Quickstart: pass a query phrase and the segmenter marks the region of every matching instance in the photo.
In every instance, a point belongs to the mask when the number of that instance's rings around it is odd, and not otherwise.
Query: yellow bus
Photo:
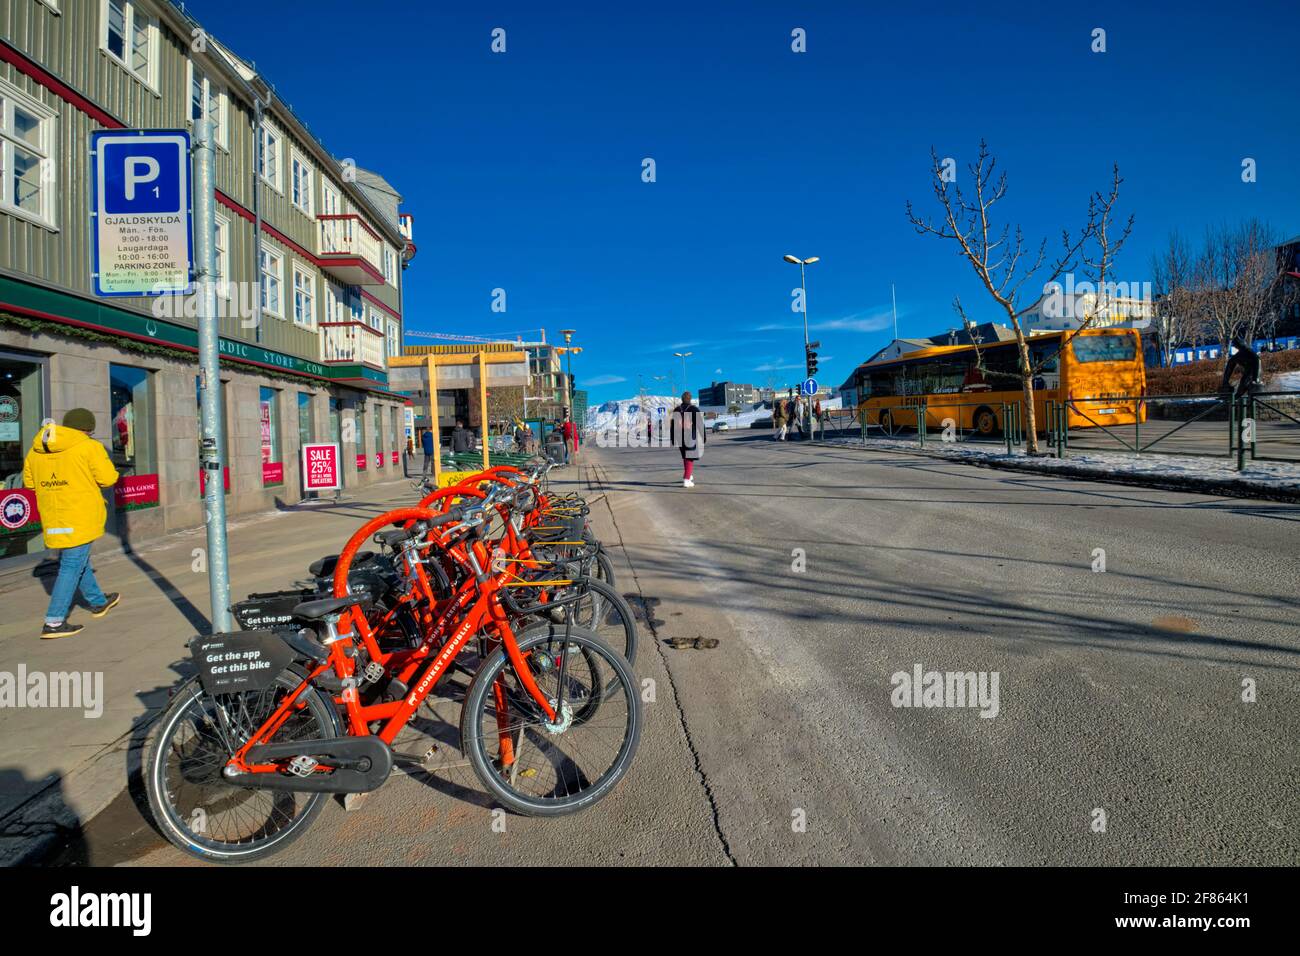
[[[854,372],[853,382],[857,389],[859,421],[879,426],[887,433],[917,425],[917,402],[925,401],[929,427],[950,418],[961,428],[989,437],[1003,429],[1003,406],[1023,403],[1018,347],[1013,339],[984,345],[935,346],[864,364]],[[1036,423],[1040,433],[1047,428],[1046,403],[1068,401],[1068,427],[1075,428],[1145,421],[1145,407],[1138,399],[1146,390],[1143,356],[1139,334],[1132,329],[1100,328],[1076,332],[1056,331],[1031,336],[1028,341],[1032,365],[1042,366],[1033,379]]]

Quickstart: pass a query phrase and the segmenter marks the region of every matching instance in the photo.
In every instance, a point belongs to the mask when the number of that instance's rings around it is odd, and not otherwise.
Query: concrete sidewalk
[[[168,536],[129,554],[118,553],[95,557],[96,576],[104,590],[122,592],[121,605],[100,621],[81,608],[70,619],[87,627],[75,637],[42,642],[38,637],[53,580],[46,564],[0,575],[0,682],[29,675],[68,672],[90,675],[81,706],[21,706],[35,701],[19,692],[18,706],[0,703],[0,864],[16,863],[103,810],[121,791],[149,724],[167,701],[169,691],[189,669],[186,641],[208,627],[209,595],[206,567],[200,562],[207,545],[203,528]],[[400,479],[357,490],[337,504],[304,504],[235,520],[229,526],[231,592],[236,601],[250,592],[283,588],[306,576],[310,561],[339,549],[362,522],[394,506],[416,503],[409,481]]]

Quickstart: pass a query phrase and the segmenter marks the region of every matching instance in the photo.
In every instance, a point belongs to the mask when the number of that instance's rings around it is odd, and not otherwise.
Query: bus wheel
[[[883,433],[889,436],[893,436],[895,429],[891,413],[885,410],[879,417],[879,424]]]
[[[996,414],[989,408],[981,408],[976,411],[974,418],[974,422],[975,428],[978,434],[983,437],[992,437],[996,432],[998,427]]]

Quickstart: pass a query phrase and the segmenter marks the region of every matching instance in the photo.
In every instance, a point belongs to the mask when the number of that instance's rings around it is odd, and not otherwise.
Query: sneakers
[[[694,483],[693,479],[683,479],[683,487],[690,488],[694,488]]]
[[[120,593],[116,592],[111,592],[105,595],[106,599],[105,603],[99,607],[91,609],[91,616],[95,618],[100,618],[107,614],[110,610],[118,604],[120,600]]]
[[[61,624],[57,625],[44,624],[41,635],[41,639],[54,639],[74,636],[84,629],[84,625],[71,624],[66,621]]]

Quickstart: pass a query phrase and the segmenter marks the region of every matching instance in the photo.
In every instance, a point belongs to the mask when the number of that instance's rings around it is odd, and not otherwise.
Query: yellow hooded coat
[[[103,535],[106,521],[106,505],[101,489],[114,486],[119,476],[103,445],[82,431],[51,424],[40,429],[25,460],[23,478],[25,487],[35,490],[46,548],[57,549],[75,547],[93,541]]]

